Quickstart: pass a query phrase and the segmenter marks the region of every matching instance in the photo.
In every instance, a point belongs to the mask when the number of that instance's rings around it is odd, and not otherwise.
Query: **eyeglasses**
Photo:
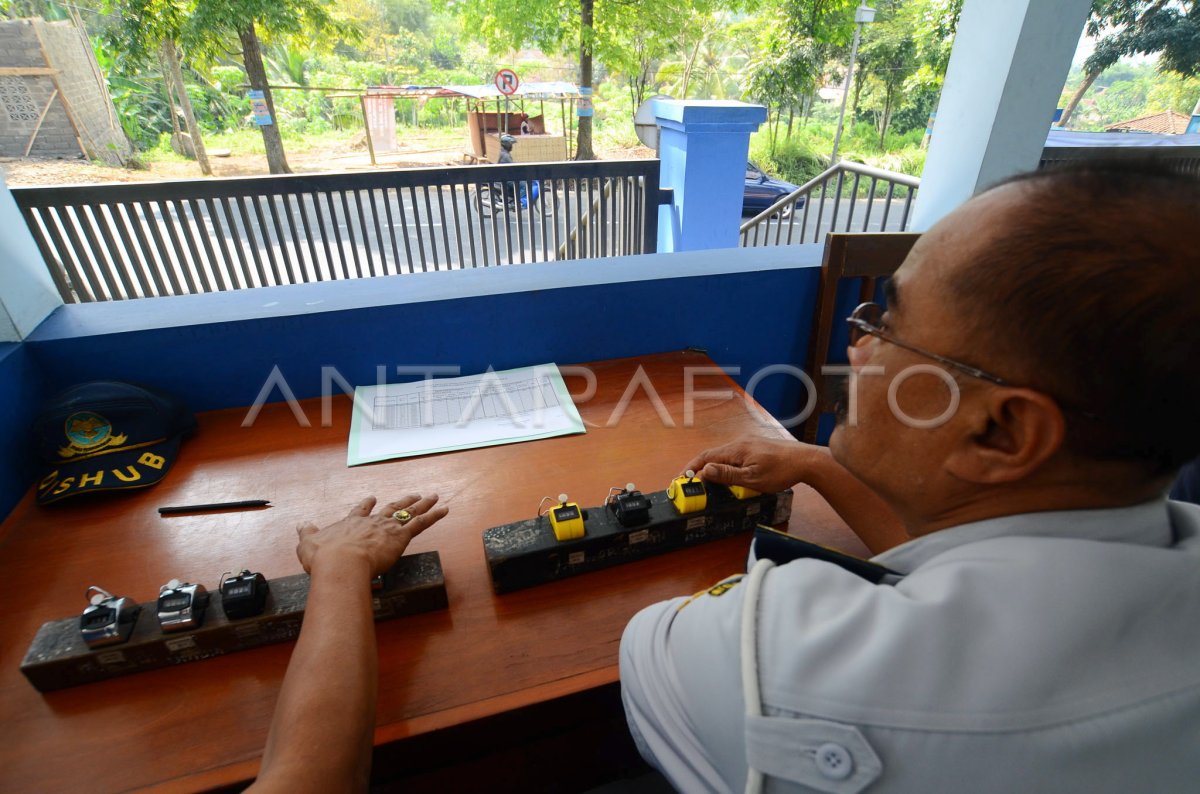
[[[1016,386],[1012,382],[971,365],[920,348],[899,340],[885,331],[880,326],[884,309],[876,303],[868,302],[859,305],[846,320],[849,325],[849,344],[856,347],[866,335],[874,336],[889,343],[940,363],[972,377],[978,378],[1002,386]],[[1063,410],[1093,422],[1103,421],[1100,415],[1055,398]]]
[[[940,363],[972,377],[978,378],[1002,386],[1012,386],[1009,381],[980,369],[944,356],[923,349],[901,341],[884,331],[881,327],[883,308],[876,303],[868,302],[859,305],[846,320],[849,325],[849,344],[856,347],[866,335],[874,336],[889,343]]]

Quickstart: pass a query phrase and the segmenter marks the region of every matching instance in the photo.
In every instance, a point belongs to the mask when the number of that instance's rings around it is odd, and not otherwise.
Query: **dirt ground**
[[[8,186],[55,185],[153,181],[201,178],[198,166],[193,161],[157,161],[141,168],[119,168],[77,159],[0,158],[0,169]],[[378,155],[374,167],[363,142],[357,140],[329,146],[320,150],[288,152],[288,162],[295,173],[309,173],[401,169],[464,164],[463,150],[467,147],[430,148],[426,141],[401,142],[399,152]],[[216,177],[230,177],[268,174],[265,156],[258,154],[232,154],[217,156],[210,152],[210,162]],[[596,154],[601,159],[654,158],[654,151],[640,146],[633,149],[600,150]]]

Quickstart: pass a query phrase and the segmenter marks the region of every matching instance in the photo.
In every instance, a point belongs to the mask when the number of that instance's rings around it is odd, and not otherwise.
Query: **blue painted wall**
[[[29,432],[33,417],[46,395],[43,380],[27,347],[19,343],[1,343],[0,348],[0,415],[4,419],[0,433],[0,516],[7,515],[24,494],[35,477],[36,465],[30,454],[31,446]]]
[[[571,363],[701,347],[721,366],[742,367],[741,383],[759,367],[780,363],[801,364],[809,332],[807,307],[815,300],[816,272],[807,268],[574,287],[322,312],[287,318],[271,317],[84,335],[54,333],[76,322],[71,315],[90,306],[63,306],[27,343],[53,391],[83,380],[110,378],[155,384],[183,395],[195,411],[251,404],[276,364],[299,399],[320,395],[322,366],[333,366],[352,384],[376,383],[376,366],[457,365],[467,374],[544,362]],[[755,395],[772,413],[789,412],[800,394],[795,380],[772,376]]]

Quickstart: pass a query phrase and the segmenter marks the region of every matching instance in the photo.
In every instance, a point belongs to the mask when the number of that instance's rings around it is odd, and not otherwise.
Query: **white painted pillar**
[[[63,303],[43,260],[11,193],[0,174],[0,271],[0,342],[19,341],[30,334],[45,317]]]
[[[921,232],[981,190],[1009,176],[1037,168],[1059,97],[1091,5],[1091,0],[965,0],[937,112],[937,126],[932,137],[910,228]]]

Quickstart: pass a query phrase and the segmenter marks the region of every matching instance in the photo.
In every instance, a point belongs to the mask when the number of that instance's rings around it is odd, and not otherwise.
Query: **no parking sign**
[[[519,85],[519,78],[513,69],[505,68],[496,72],[494,79],[494,84],[501,93],[506,96],[512,96],[516,91]]]

